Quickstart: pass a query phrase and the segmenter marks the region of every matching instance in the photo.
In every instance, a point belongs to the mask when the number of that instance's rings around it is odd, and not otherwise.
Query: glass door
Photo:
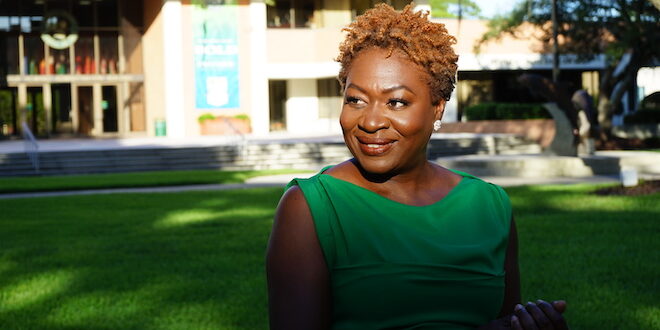
[[[71,95],[71,84],[53,84],[51,87],[52,99],[51,103],[52,107],[52,117],[51,115],[53,132],[57,134],[68,134],[73,133],[73,127],[71,115],[72,102]]]
[[[117,87],[114,85],[107,86],[102,86],[102,93],[101,106],[103,117],[103,132],[106,133],[118,132],[118,122],[117,99]]]
[[[17,103],[18,97],[17,88],[11,88],[5,87],[0,89],[0,139],[13,135],[17,135],[19,122],[17,107]]]
[[[46,124],[46,119],[43,98],[43,87],[27,87],[27,94],[26,115],[25,120],[30,129],[35,136],[45,136],[48,134]]]
[[[93,86],[78,86],[77,89],[78,122],[78,133],[85,135],[91,135],[94,124],[93,115]]]

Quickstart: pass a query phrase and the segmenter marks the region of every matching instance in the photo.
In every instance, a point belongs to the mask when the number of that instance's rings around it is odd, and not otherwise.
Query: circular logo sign
[[[75,43],[78,38],[78,25],[72,15],[64,11],[50,11],[44,18],[41,30],[42,30],[41,39],[49,46],[55,49],[66,49]]]

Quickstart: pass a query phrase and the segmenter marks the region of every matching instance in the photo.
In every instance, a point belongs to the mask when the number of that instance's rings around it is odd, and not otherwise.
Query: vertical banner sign
[[[193,0],[193,39],[196,92],[196,108],[200,109],[239,108],[239,98],[238,25],[238,9],[237,0]]]

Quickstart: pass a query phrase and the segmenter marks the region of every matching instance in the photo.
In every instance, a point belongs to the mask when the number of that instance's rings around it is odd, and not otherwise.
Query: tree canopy
[[[598,98],[599,120],[604,122],[607,127],[612,114],[621,111],[620,101],[625,93],[633,84],[638,71],[643,66],[654,65],[660,58],[660,12],[650,0],[557,0],[558,33],[563,42],[559,42],[560,53],[577,55],[580,59],[588,59],[601,54],[605,55],[607,68],[601,75]],[[528,0],[520,2],[507,14],[498,16],[489,23],[489,30],[483,37],[483,43],[508,33],[516,37],[516,29],[525,22],[534,23],[542,32],[541,40],[549,49],[552,45],[552,0]]]
[[[431,16],[438,18],[479,18],[481,10],[477,4],[472,0],[430,0],[429,2],[431,6]]]

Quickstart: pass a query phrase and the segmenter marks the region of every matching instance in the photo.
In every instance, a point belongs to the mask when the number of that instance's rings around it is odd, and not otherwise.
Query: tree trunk
[[[622,111],[622,99],[625,94],[630,88],[641,66],[641,62],[637,53],[633,51],[629,62],[623,70],[619,70],[614,66],[608,68],[600,81],[598,103],[598,120],[601,139],[606,140],[611,137],[612,123],[612,116]],[[622,71],[615,76],[616,71]]]

